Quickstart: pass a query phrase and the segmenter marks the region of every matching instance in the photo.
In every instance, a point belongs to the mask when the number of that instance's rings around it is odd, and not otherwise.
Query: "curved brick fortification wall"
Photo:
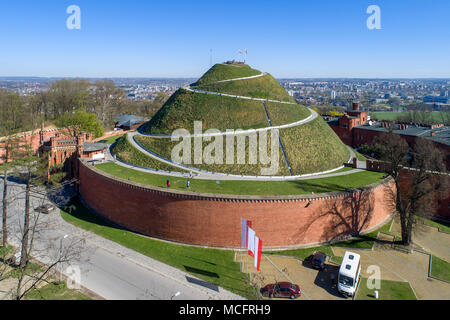
[[[79,178],[81,195],[86,204],[98,214],[111,221],[130,230],[153,237],[182,243],[218,247],[240,247],[241,217],[253,221],[253,228],[262,240],[265,247],[284,247],[310,245],[328,241],[360,232],[374,229],[391,217],[392,211],[387,198],[386,186],[392,186],[391,182],[386,181],[370,187],[361,192],[352,193],[330,193],[313,197],[307,196],[264,197],[195,194],[137,184],[111,176],[87,164],[80,162]]]

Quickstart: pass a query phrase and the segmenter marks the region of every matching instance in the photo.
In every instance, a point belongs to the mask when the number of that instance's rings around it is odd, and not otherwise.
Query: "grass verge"
[[[76,290],[68,289],[65,282],[61,283],[55,282],[51,282],[53,283],[49,283],[38,290],[34,290],[29,292],[26,296],[26,300],[92,300],[91,298],[81,293]]]
[[[123,167],[113,163],[95,165],[100,170],[117,177],[139,183],[159,187],[166,188],[166,181],[170,180],[172,189],[204,193],[243,195],[293,195],[310,194],[313,192],[317,194],[363,187],[381,181],[384,177],[383,173],[365,171],[342,176],[328,178],[298,181],[274,181],[270,182],[258,181],[230,181],[226,180],[218,182],[214,180],[192,180],[191,187],[187,190],[186,185],[188,179],[147,173]]]
[[[409,283],[407,282],[402,282],[385,280],[381,280],[381,288],[382,289],[378,290],[379,294],[379,300],[417,300],[417,299]],[[367,286],[367,278],[361,278],[361,281],[356,298],[356,300],[376,300],[374,294],[375,289],[369,289]]]
[[[427,225],[433,227],[438,227],[441,232],[450,233],[450,224],[444,222],[431,220],[423,218],[422,217],[423,222]]]
[[[246,275],[240,271],[240,264],[234,261],[234,251],[210,249],[179,245],[172,244],[147,238],[131,232],[120,229],[110,225],[98,217],[93,214],[78,201],[74,201],[76,209],[69,213],[61,211],[62,218],[66,221],[76,226],[96,234],[147,256],[193,275],[194,276],[219,286],[234,293],[249,299],[257,299],[253,289],[246,281]]]
[[[436,278],[444,280],[450,282],[450,263],[433,255],[432,256],[432,262],[431,275]]]
[[[98,141],[98,143],[103,144],[111,145],[118,141],[120,138],[124,136],[124,134],[122,135],[120,135],[107,138],[100,141]]]

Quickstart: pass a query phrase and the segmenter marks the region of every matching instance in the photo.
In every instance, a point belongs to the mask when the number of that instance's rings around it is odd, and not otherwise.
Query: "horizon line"
[[[285,80],[300,80],[333,79],[341,79],[364,80],[450,80],[450,76],[448,77],[364,77],[356,76],[352,77],[324,76],[316,76],[314,77],[276,77],[276,79]],[[143,77],[121,76],[108,77],[98,76],[94,77],[78,76],[0,76],[0,79],[28,78],[45,79],[106,79],[149,79],[198,79],[199,77],[192,76],[190,77],[178,77],[152,76]]]

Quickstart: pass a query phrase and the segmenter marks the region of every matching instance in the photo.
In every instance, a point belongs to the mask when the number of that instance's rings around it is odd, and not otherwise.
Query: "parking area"
[[[297,284],[301,287],[302,296],[297,300],[346,300],[337,291],[335,284],[333,284],[332,275],[337,279],[339,266],[328,261],[323,271],[314,270],[308,263],[294,258],[275,256],[262,255],[260,271],[259,273],[253,266],[253,259],[250,257],[244,257],[243,269],[245,273],[247,269],[251,279],[261,287],[266,285],[285,281]]]
[[[372,250],[332,248],[334,255],[342,257],[347,250],[361,255],[361,278],[367,278],[371,276],[369,266],[377,266],[381,273],[381,280],[409,283],[415,296],[420,300],[450,300],[450,283],[429,278],[430,256],[424,252],[415,251],[408,253],[401,251],[392,248],[393,236],[379,234],[380,242],[375,244]],[[337,279],[339,265],[327,260],[325,269],[320,271],[313,269],[309,263],[296,258],[267,255],[262,256],[260,273],[253,266],[253,258],[242,255],[243,271],[248,272],[252,280],[261,287],[278,282],[286,281],[299,285],[303,295],[297,300],[346,300],[338,292],[332,280],[332,275]],[[435,228],[422,225],[418,228],[414,235],[414,242],[422,247],[424,251],[434,254],[448,261],[450,260],[450,235],[439,231]],[[400,227],[395,222],[392,227],[392,232]],[[363,281],[360,285],[367,285]]]

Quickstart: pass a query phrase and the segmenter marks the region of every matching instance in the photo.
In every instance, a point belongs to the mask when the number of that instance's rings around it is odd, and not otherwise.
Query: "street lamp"
[[[181,293],[180,291],[176,292],[171,298],[172,301],[173,299],[173,298],[177,297],[182,294]]]

